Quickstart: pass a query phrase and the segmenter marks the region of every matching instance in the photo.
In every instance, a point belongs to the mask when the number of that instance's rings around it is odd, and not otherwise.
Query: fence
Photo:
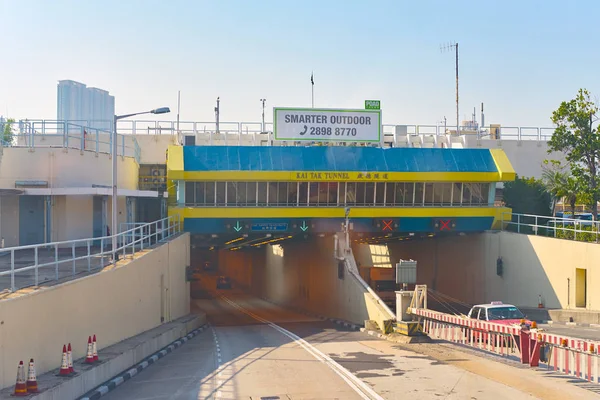
[[[598,242],[600,238],[600,222],[598,221],[535,215],[506,212],[501,215],[502,229],[519,233],[538,235],[566,239],[590,242]]]
[[[85,121],[62,121],[40,120],[23,120],[10,124],[10,135],[2,141],[1,145],[5,147],[48,148],[66,148],[101,153],[112,154],[113,136],[111,130],[98,129],[84,125]],[[141,150],[136,138],[130,135],[117,134],[117,155],[135,158],[138,163],[140,162]],[[0,125],[8,124],[5,122]]]
[[[112,242],[113,236],[109,236],[15,247],[0,249],[0,290],[14,291],[21,288],[43,284],[68,278],[72,279],[79,275],[99,270],[114,261],[120,256],[124,258],[129,256],[133,257],[135,253],[167,239],[180,232],[182,227],[179,216],[173,216],[150,223],[137,225],[123,232],[117,234],[117,248],[112,249]]]
[[[417,285],[409,309],[410,313],[419,319],[423,327],[423,332],[433,338],[471,347],[515,360],[533,367],[544,366],[548,369],[594,383],[599,383],[600,364],[599,343],[595,341],[579,339],[545,332],[534,325],[530,327],[524,324],[518,325],[507,325],[437,312],[426,308],[427,289],[425,285]]]

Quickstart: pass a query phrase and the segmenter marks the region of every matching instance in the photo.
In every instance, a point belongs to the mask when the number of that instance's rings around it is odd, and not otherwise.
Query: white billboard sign
[[[308,141],[333,141],[356,142],[381,142],[381,112],[377,110],[358,110],[299,108],[274,108],[274,134],[275,140]]]

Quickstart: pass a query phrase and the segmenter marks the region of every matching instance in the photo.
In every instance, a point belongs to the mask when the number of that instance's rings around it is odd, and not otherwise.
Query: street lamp
[[[117,233],[118,235],[117,218],[118,213],[117,206],[117,132],[117,121],[119,120],[138,115],[147,114],[162,114],[169,113],[170,111],[169,107],[162,107],[148,111],[114,116],[114,118],[112,148],[112,233],[112,243],[113,261],[117,261],[118,257],[116,252],[117,246]]]
[[[260,101],[262,104],[262,129],[261,133],[263,133],[266,131],[265,128],[265,105],[266,99],[260,99]]]

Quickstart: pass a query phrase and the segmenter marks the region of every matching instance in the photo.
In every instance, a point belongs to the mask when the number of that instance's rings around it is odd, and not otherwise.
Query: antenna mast
[[[440,47],[440,51],[450,51],[453,47],[455,50],[455,61],[456,83],[456,134],[459,135],[459,76],[459,43],[450,43]]]

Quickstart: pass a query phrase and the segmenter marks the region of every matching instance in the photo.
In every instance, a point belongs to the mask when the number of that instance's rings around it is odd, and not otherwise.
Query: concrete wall
[[[489,139],[479,140],[473,136],[465,135],[466,144],[465,148],[488,148],[486,149],[500,148],[505,151],[514,169],[519,176],[541,178],[542,174],[542,162],[546,159],[552,159],[564,162],[564,155],[561,153],[555,153],[548,154],[548,145],[546,141],[530,140],[493,140]]]
[[[189,263],[189,234],[184,234],[130,262],[124,262],[115,269],[108,268],[100,273],[13,298],[0,300],[0,387],[14,385],[16,368],[20,360],[35,359],[38,375],[58,367],[63,344],[72,343],[74,359],[85,356],[88,335],[97,334],[99,348],[103,348],[189,313],[189,284],[185,280],[185,268]]]
[[[0,196],[0,238],[4,238],[4,246],[7,247],[17,246],[19,242],[19,196]]]
[[[418,261],[417,279],[428,286],[452,297],[471,304],[499,300],[520,306],[536,308],[538,304],[538,295],[541,295],[544,306],[548,308],[577,308],[575,302],[578,292],[576,285],[576,269],[585,269],[587,276],[587,298],[585,309],[600,310],[600,265],[600,246],[593,243],[586,243],[536,236],[532,236],[506,232],[490,233],[415,241],[405,241],[389,245],[391,258],[396,261],[401,258],[412,258]],[[502,277],[496,274],[496,262],[498,257],[502,257],[504,269]]]
[[[155,135],[147,135],[139,134],[137,135],[132,135],[137,141],[141,149],[141,164],[166,164],[166,151],[169,145],[176,144],[176,136],[171,134]]]
[[[245,251],[222,251],[219,257],[219,268],[222,273],[232,277],[237,285],[248,288],[256,294],[276,303],[300,308],[321,315],[353,322],[362,325],[366,319],[380,321],[384,318],[373,297],[349,271],[345,269],[343,280],[338,278],[338,262],[334,257],[334,239],[330,237],[319,239],[312,239],[305,242],[284,242],[280,245],[266,246],[262,249]]]
[[[28,180],[47,181],[51,187],[90,187],[94,184],[112,186],[112,162],[108,154],[98,154],[88,151],[82,152],[71,149],[37,148],[33,149],[23,148],[3,148],[3,155],[0,159],[0,188],[15,188],[15,180]],[[120,188],[133,190],[137,189],[139,167],[134,158],[128,157],[118,157],[119,183]]]

